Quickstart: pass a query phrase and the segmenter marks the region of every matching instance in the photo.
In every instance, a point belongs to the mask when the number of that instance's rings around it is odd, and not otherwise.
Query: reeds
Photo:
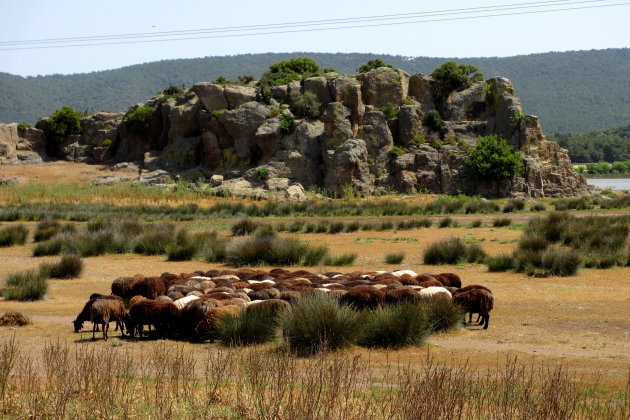
[[[432,243],[424,252],[423,256],[425,264],[437,265],[442,264],[456,264],[466,262],[472,263],[477,262],[483,262],[487,256],[485,252],[482,248],[475,244],[466,244],[458,238],[449,239]]]

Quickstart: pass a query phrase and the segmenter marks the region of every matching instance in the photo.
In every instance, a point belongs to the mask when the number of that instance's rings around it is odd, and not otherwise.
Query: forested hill
[[[48,115],[62,106],[69,105],[81,110],[96,111],[102,110],[119,111],[143,100],[169,85],[188,86],[200,81],[212,81],[222,75],[232,80],[241,75],[260,76],[272,63],[289,58],[306,55],[316,60],[323,67],[333,67],[343,73],[353,74],[359,66],[371,59],[379,57],[410,73],[429,73],[445,61],[452,60],[478,66],[486,77],[501,75],[511,79],[527,113],[538,115],[546,132],[581,132],[630,123],[630,48],[586,51],[536,54],[503,58],[468,58],[464,59],[390,56],[382,56],[370,54],[286,53],[251,54],[234,56],[171,60],[136,65],[118,69],[84,74],[42,76],[25,78],[0,72],[0,122],[35,122],[39,117]]]
[[[585,163],[607,162],[611,163],[619,161],[630,161],[630,125],[625,125],[620,127],[583,133],[571,134],[557,134],[549,137],[549,140],[556,141],[563,147],[568,149],[572,162]]]

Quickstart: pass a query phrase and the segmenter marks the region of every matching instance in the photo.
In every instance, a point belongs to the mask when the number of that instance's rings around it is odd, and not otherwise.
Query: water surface
[[[587,183],[601,188],[609,188],[615,190],[630,190],[630,178],[597,178],[599,179],[591,178],[587,178]]]

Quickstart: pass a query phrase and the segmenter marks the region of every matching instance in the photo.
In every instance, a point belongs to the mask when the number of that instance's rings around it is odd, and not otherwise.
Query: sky
[[[405,0],[385,1],[260,1],[127,0],[111,0],[104,2],[51,0],[0,0],[0,72],[26,76],[81,73],[112,69],[135,64],[170,59],[272,52],[357,52],[409,56],[454,57],[509,56],[545,52],[630,47],[630,0],[552,1],[516,0],[458,0],[434,2]],[[253,36],[241,28],[222,33],[186,34],[186,38],[206,38],[159,42],[136,42],[153,38],[125,38],[133,44],[97,45],[56,48],[60,41],[29,45],[12,43],[18,41],[137,34],[155,35],[160,32],[202,30],[285,23],[282,27],[256,31],[276,33]],[[302,28],[310,32],[294,32],[298,27],[288,27],[287,23],[371,17],[370,21],[337,23]],[[539,13],[530,12],[578,7],[584,9]],[[452,10],[500,6],[504,9],[466,10]],[[372,17],[395,14],[385,21]],[[114,42],[105,38],[90,43]],[[22,49],[27,46],[46,46],[38,49]],[[417,14],[433,11],[432,16]],[[490,14],[501,16],[475,17]],[[357,27],[340,29],[343,25]]]

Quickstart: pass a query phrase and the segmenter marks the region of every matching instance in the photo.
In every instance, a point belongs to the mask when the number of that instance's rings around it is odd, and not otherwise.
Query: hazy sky
[[[411,56],[461,57],[484,56],[507,56],[540,52],[630,47],[630,1],[555,1],[553,6],[533,8],[550,2],[535,2],[531,0],[481,0],[477,3],[461,0],[430,2],[405,0],[389,1],[260,1],[124,0],[111,0],[104,2],[51,0],[0,0],[0,49],[16,47],[6,42],[40,39],[67,38],[204,29],[227,27],[432,12],[475,7],[535,3],[524,9],[482,12],[478,15],[619,4],[619,6],[484,18],[295,33],[288,32],[287,28],[274,29],[277,34],[132,44],[40,49],[0,50],[0,72],[23,75],[68,74],[110,69],[156,60],[269,52],[363,52]],[[475,15],[461,13],[457,15],[451,13],[447,15],[413,18],[417,20],[470,17]],[[343,25],[367,25],[363,22]]]

